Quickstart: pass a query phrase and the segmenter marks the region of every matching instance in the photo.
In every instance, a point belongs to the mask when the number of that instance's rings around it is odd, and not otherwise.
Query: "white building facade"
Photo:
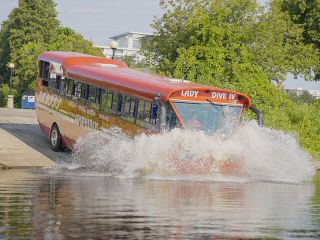
[[[309,89],[305,90],[301,88],[297,88],[295,89],[286,89],[286,92],[290,92],[294,93],[298,96],[302,95],[305,92],[307,92],[315,98],[318,99],[320,99],[320,90],[311,90]]]
[[[115,57],[117,58],[121,58],[125,56],[130,56],[137,55],[137,54],[140,49],[142,45],[143,41],[148,41],[152,38],[153,34],[137,32],[127,32],[120,34],[110,37],[110,43],[112,40],[117,42],[118,43],[118,47],[115,51]],[[95,46],[96,48],[100,48],[105,56],[107,57],[105,58],[111,58],[113,53],[113,51],[110,46],[110,44],[105,45],[107,46]]]

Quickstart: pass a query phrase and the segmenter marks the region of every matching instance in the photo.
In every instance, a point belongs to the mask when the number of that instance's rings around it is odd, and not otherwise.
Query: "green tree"
[[[277,0],[282,7],[282,11],[289,14],[291,19],[294,23],[303,27],[303,34],[305,43],[311,43],[315,44],[319,52],[320,48],[320,1],[316,0]],[[314,80],[320,80],[320,54],[318,54],[318,63],[315,69],[315,73]]]
[[[146,46],[147,54],[157,71],[163,74],[181,76],[182,72],[182,63],[186,61],[186,69],[188,77],[195,80],[206,72],[211,79],[217,78],[221,81],[230,81],[235,77],[233,73],[238,64],[248,62],[261,68],[266,74],[270,81],[274,80],[281,83],[286,77],[287,73],[291,72],[295,75],[301,75],[307,78],[311,78],[313,68],[316,64],[317,58],[312,44],[304,44],[302,35],[303,29],[290,21],[288,14],[282,13],[278,4],[271,4],[270,11],[264,13],[254,0],[242,0],[238,1],[232,0],[223,1],[219,0],[210,1],[204,0],[180,0],[178,1],[162,1],[162,6],[166,11],[162,18],[156,20],[153,25],[157,33],[150,44]]]
[[[2,49],[0,53],[0,72],[3,73],[3,82],[8,82],[9,71],[6,66],[8,62],[12,61],[13,56],[21,47],[30,42],[38,44],[48,43],[51,38],[56,35],[60,23],[57,19],[57,13],[55,8],[55,4],[53,0],[20,0],[18,6],[10,14],[8,19],[2,23],[0,38],[0,48]]]
[[[288,97],[292,100],[298,103],[304,104],[303,103],[307,104],[311,104],[312,103],[316,100],[309,92],[305,90],[301,94],[297,94],[297,92],[293,91],[289,91],[288,93]]]
[[[48,42],[47,50],[60,51],[78,52],[85,53],[98,56],[103,56],[101,50],[92,46],[92,42],[85,39],[79,34],[73,30],[69,28],[65,27],[60,27],[56,35],[50,39],[49,44]]]
[[[69,28],[62,27],[57,17],[54,0],[20,0],[18,7],[11,12],[8,19],[2,23],[0,35],[0,83],[4,84],[8,84],[9,78],[9,70],[6,65],[10,62],[15,63],[14,86],[16,93],[16,102],[20,102],[21,95],[24,90],[34,90],[37,73],[36,61],[39,54],[44,51],[50,50],[73,51],[102,56],[101,51],[93,47],[91,42],[85,39],[73,30]],[[4,103],[5,99],[1,102]]]
[[[128,65],[129,69],[130,68],[146,70],[148,70],[148,64],[146,63],[144,58],[139,54],[133,54],[135,55],[128,56],[124,56],[119,59],[124,62]]]
[[[43,43],[39,43],[29,42],[24,45],[17,50],[12,53],[12,61],[15,62],[16,67],[15,68],[15,73],[13,79],[13,85],[17,92],[16,98],[16,102],[20,102],[20,95],[26,90],[35,90],[35,80],[37,76],[37,59],[38,55],[46,49],[45,44]]]

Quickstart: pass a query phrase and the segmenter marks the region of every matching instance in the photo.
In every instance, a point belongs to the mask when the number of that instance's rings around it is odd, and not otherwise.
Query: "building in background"
[[[120,34],[110,37],[110,42],[113,40],[117,42],[118,43],[118,47],[115,51],[115,57],[117,58],[121,58],[125,56],[130,56],[137,55],[137,54],[141,47],[144,41],[148,41],[152,38],[153,34],[137,32],[127,32]],[[105,45],[107,46],[94,46],[101,49],[103,53],[107,58],[111,58],[113,53],[113,51],[109,45],[109,43]]]
[[[298,88],[294,89],[286,89],[286,92],[289,93],[293,93],[297,95],[297,96],[301,96],[303,93],[307,92],[315,98],[318,99],[320,99],[320,90],[313,90],[307,89]]]

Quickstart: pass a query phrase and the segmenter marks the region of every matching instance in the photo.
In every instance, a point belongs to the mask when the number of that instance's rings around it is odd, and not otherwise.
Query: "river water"
[[[270,238],[289,239],[301,238],[320,239],[320,173],[316,174],[311,182],[296,184],[269,182],[230,182],[174,180],[152,180],[137,178],[132,179],[107,176],[98,172],[83,172],[79,170],[66,173],[54,174],[41,170],[9,170],[1,173],[0,188],[0,239],[160,239],[214,239],[229,238],[239,239]]]

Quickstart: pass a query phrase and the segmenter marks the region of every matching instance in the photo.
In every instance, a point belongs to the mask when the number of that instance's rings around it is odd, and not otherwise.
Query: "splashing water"
[[[179,129],[156,135],[147,135],[143,134],[132,138],[126,136],[120,130],[112,129],[105,132],[94,132],[85,137],[78,140],[74,148],[72,165],[68,165],[68,169],[83,168],[102,170],[110,174],[123,177],[129,177],[142,176],[150,178],[191,179],[218,179],[226,180],[219,170],[221,164],[232,162],[234,166],[238,167],[236,177],[231,179],[254,181],[276,181],[297,183],[310,180],[315,172],[309,155],[300,148],[294,136],[280,131],[258,126],[254,120],[243,125],[227,140],[222,135],[209,136],[199,131],[190,131]]]

